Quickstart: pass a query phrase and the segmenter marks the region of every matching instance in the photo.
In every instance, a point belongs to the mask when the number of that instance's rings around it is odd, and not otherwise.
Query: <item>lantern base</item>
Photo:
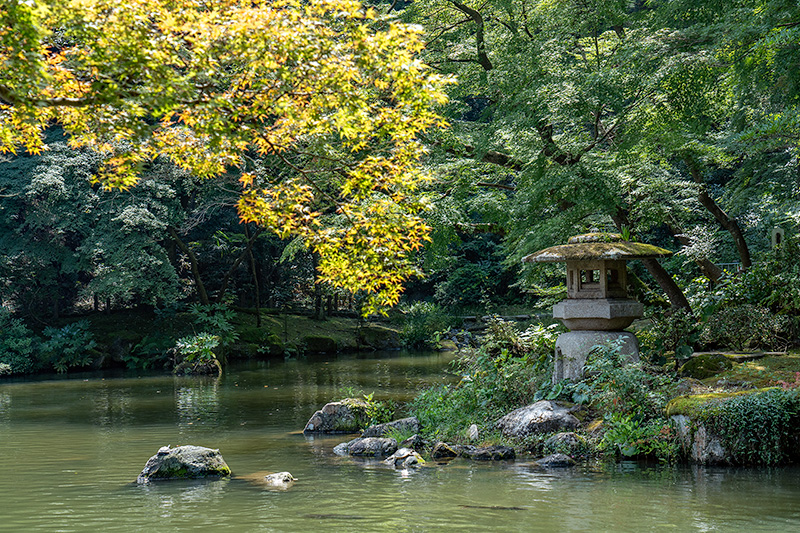
[[[621,354],[628,357],[631,362],[639,361],[639,345],[636,336],[632,333],[625,331],[587,331],[572,331],[559,335],[555,345],[554,368],[552,381],[553,385],[565,379],[578,382],[584,375],[584,366],[589,353],[598,345],[606,346],[620,343]]]

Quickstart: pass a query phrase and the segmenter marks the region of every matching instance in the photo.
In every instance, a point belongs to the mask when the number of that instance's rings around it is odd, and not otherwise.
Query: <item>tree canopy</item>
[[[442,89],[448,80],[425,66],[417,57],[423,45],[419,28],[386,20],[354,1],[134,0],[126,3],[106,0],[12,0],[0,6],[0,151],[13,152],[22,147],[33,154],[43,149],[43,130],[54,121],[63,127],[73,148],[87,147],[101,155],[95,181],[108,188],[134,187],[144,164],[161,156],[203,178],[234,170],[241,173],[238,209],[242,220],[256,222],[283,236],[298,236],[320,255],[319,269],[323,279],[335,285],[371,292],[370,309],[398,301],[402,282],[415,272],[409,254],[426,239],[427,228],[418,215],[421,205],[416,193],[427,177],[417,169],[422,150],[416,138],[421,131],[444,124],[433,108],[446,100]],[[254,157],[267,155],[281,159],[288,170],[280,175],[255,171]]]

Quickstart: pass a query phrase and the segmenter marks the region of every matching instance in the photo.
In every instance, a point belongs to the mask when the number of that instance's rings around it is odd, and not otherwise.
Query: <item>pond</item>
[[[313,411],[348,389],[375,393],[375,398],[405,401],[419,388],[441,380],[449,356],[436,354],[411,355],[397,353],[253,364],[235,367],[220,379],[161,376],[73,376],[63,379],[0,383],[0,531],[19,531],[367,531],[800,531],[800,469],[739,469],[589,464],[566,470],[538,470],[526,458],[503,464],[472,463],[461,459],[408,472],[390,470],[382,464],[338,457],[331,451],[344,437],[309,438],[299,432]],[[195,444],[219,449],[237,477],[210,482],[170,482],[139,486],[132,483],[148,458],[166,444]],[[246,476],[260,471],[290,471],[299,481],[287,491],[269,490],[248,481]]]

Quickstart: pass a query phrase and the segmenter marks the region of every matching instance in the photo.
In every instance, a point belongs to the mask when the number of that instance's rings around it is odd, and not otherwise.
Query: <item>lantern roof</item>
[[[522,262],[557,262],[591,260],[626,260],[667,257],[673,255],[670,251],[653,245],[636,242],[625,241],[620,234],[612,233],[590,233],[571,237],[567,244],[550,247],[524,257]]]

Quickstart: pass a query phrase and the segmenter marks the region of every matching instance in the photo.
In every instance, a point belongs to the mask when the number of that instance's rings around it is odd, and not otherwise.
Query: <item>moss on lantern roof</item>
[[[538,251],[523,258],[522,262],[559,262],[585,260],[627,260],[666,257],[673,255],[671,251],[652,245],[643,243],[624,241],[619,234],[609,233],[590,233],[571,237],[568,244],[555,246]]]

